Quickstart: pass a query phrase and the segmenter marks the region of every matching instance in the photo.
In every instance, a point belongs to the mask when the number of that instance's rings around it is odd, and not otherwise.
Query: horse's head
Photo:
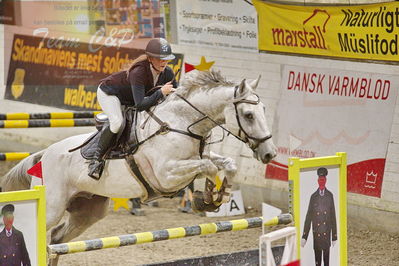
[[[272,136],[268,126],[265,114],[265,106],[260,100],[259,96],[255,93],[260,77],[259,78],[248,84],[245,79],[238,85],[234,89],[234,95],[233,104],[225,108],[225,113],[226,125],[228,129],[237,135],[251,148],[254,153],[254,157],[266,164],[270,162],[277,154],[277,150],[272,140]]]
[[[207,136],[214,126],[220,126],[225,130],[220,124],[226,124],[227,130],[249,146],[254,151],[254,157],[266,164],[270,162],[277,154],[267,122],[265,114],[265,107],[255,92],[257,86],[260,78],[248,84],[245,79],[238,85],[225,79],[221,76],[220,71],[211,70],[198,72],[193,71],[187,74],[180,87],[169,102],[173,102],[170,106],[165,106],[165,108],[171,108],[189,121],[193,119],[194,121],[189,124],[188,128],[190,132],[195,132],[203,136]],[[172,101],[177,98],[183,99],[183,104],[177,105]],[[183,112],[180,110],[188,110]]]

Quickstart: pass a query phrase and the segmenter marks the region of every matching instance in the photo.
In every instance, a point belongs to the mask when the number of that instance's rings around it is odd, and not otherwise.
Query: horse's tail
[[[13,191],[20,190],[29,189],[31,184],[31,176],[27,174],[27,170],[28,170],[34,165],[39,162],[43,155],[46,150],[42,150],[31,155],[27,157],[21,161],[16,165],[5,175],[0,179],[0,186],[3,191]]]

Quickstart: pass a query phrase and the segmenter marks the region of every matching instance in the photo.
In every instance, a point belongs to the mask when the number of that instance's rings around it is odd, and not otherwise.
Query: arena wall
[[[1,46],[0,53],[0,99],[3,99],[4,95],[5,85],[5,77],[4,72],[5,74],[4,64],[5,66],[4,59],[4,25],[0,24],[0,48]]]
[[[219,69],[228,79],[239,80],[243,78],[256,79],[260,73],[262,77],[258,88],[258,92],[267,109],[267,118],[273,128],[274,117],[281,91],[281,70],[283,65],[305,66],[335,70],[355,70],[363,72],[399,75],[399,65],[393,65],[309,57],[277,54],[240,52],[214,48],[207,48],[173,44],[173,51],[185,54],[185,61],[191,63],[198,62],[202,55],[209,61],[215,61],[214,68]],[[380,230],[398,232],[397,222],[399,218],[399,103],[397,100],[392,127],[385,129],[391,132],[387,150],[385,172],[381,198],[371,197],[352,193],[348,193],[348,214],[350,221],[362,226]],[[260,208],[260,202],[266,202],[287,209],[288,195],[288,189],[287,182],[265,178],[265,166],[252,158],[252,153],[247,147],[230,137],[220,145],[215,145],[214,150],[221,153],[234,157],[237,161],[239,172],[235,180],[241,188],[246,206]],[[36,129],[22,130],[17,129],[0,132],[1,146],[0,151],[34,151],[42,148],[54,141],[83,131],[87,133],[88,129],[57,129]],[[1,100],[0,112],[10,112],[55,111],[60,109],[23,103]],[[3,99],[7,69],[3,60],[7,61],[10,52],[4,50],[4,39],[10,32],[4,33],[4,26],[0,24],[0,79],[0,99]],[[346,1],[351,4],[358,3],[382,2],[384,1]],[[315,3],[331,3],[334,1],[311,1]],[[51,134],[47,134],[45,130],[51,130]],[[21,150],[25,145],[29,150]],[[311,3],[308,1],[301,1],[300,3]],[[6,146],[12,140],[14,144]]]
[[[399,65],[342,60],[278,54],[240,52],[214,48],[195,47],[184,45],[173,45],[174,51],[185,54],[185,62],[196,62],[204,55],[208,61],[215,61],[214,68],[220,69],[225,76],[230,79],[239,80],[243,78],[254,79],[261,75],[262,77],[257,91],[267,108],[267,119],[273,128],[274,117],[281,91],[281,70],[283,65],[304,66],[312,68],[320,68],[344,71],[350,71],[355,69],[360,72],[377,73],[391,75],[399,75]],[[381,198],[371,197],[353,193],[348,193],[348,214],[350,221],[360,226],[375,229],[394,232],[398,232],[397,223],[399,216],[399,122],[399,101],[397,99],[392,127],[383,130],[391,132],[386,157],[386,163]],[[213,149],[220,152],[234,157],[237,161],[239,171],[236,180],[242,191],[245,205],[260,209],[260,202],[266,202],[286,209],[288,200],[288,182],[265,178],[265,166],[252,158],[252,152],[246,147],[233,138],[229,138]],[[363,1],[344,1],[349,4],[374,3],[387,1]],[[297,1],[301,3],[334,3],[334,1],[325,1]]]

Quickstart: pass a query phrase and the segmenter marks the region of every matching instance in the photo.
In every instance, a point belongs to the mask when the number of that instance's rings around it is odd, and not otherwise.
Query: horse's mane
[[[234,83],[226,80],[226,78],[221,75],[220,71],[214,70],[209,71],[192,71],[186,74],[183,81],[181,83],[178,91],[181,95],[186,97],[199,90],[203,90],[207,91],[221,86],[233,86]]]

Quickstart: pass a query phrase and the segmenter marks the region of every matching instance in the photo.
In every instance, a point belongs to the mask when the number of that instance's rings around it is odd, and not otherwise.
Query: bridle
[[[257,105],[260,103],[260,99],[258,95],[254,93],[254,94],[257,98],[258,99],[254,101],[252,100],[242,99],[238,101],[234,102],[235,112],[236,119],[238,124],[239,128],[238,136],[234,135],[237,138],[243,142],[249,144],[251,149],[254,150],[262,143],[267,140],[271,138],[272,138],[272,134],[267,135],[264,137],[259,138],[250,136],[244,129],[241,124],[239,115],[238,114],[238,104],[243,103],[251,104],[253,105]],[[239,87],[237,85],[235,88],[234,94],[234,98],[236,98],[237,91]],[[256,141],[255,144],[250,143],[248,139]],[[244,135],[244,139],[241,138],[241,131]]]
[[[189,129],[193,126],[206,119],[210,120],[224,131],[233,136],[242,142],[248,144],[253,151],[263,142],[273,137],[271,134],[261,138],[250,136],[244,129],[241,124],[240,119],[238,113],[238,104],[243,103],[251,104],[256,105],[260,103],[260,99],[258,95],[253,93],[258,99],[255,101],[244,99],[239,100],[234,102],[235,110],[235,114],[239,129],[238,136],[229,130],[200,110],[181,95],[177,93],[174,94],[184,101],[203,116],[203,117],[188,126],[187,131],[191,134],[195,134]],[[234,99],[236,99],[237,91],[239,87],[236,85],[234,93]],[[250,143],[249,139],[255,141],[255,144]],[[241,132],[245,135],[241,138]]]
[[[191,127],[207,119],[209,120],[219,127],[224,131],[233,136],[242,142],[249,145],[249,146],[253,151],[263,142],[273,137],[271,134],[264,137],[259,138],[250,136],[244,129],[241,124],[237,108],[238,104],[243,103],[251,104],[256,105],[260,103],[259,95],[254,94],[258,99],[255,101],[244,99],[239,100],[234,102],[235,108],[236,117],[239,128],[238,136],[229,130],[200,110],[190,102],[184,97],[177,93],[173,93],[185,102],[195,110],[203,116],[203,117],[194,122],[187,127],[186,131],[178,129],[171,128],[167,123],[163,121],[155,115],[152,111],[148,110],[146,112],[161,126],[158,130],[145,139],[129,147],[129,151],[126,153],[128,154],[139,146],[157,135],[163,135],[169,132],[174,132],[192,137],[200,141],[199,153],[200,153],[201,158],[206,144],[213,144],[211,143],[206,143],[206,140],[211,136],[202,136],[191,131]],[[234,99],[236,99],[237,91],[239,87],[236,85],[234,93]],[[250,140],[256,141],[255,143],[251,143]],[[241,132],[245,135],[241,138]]]

